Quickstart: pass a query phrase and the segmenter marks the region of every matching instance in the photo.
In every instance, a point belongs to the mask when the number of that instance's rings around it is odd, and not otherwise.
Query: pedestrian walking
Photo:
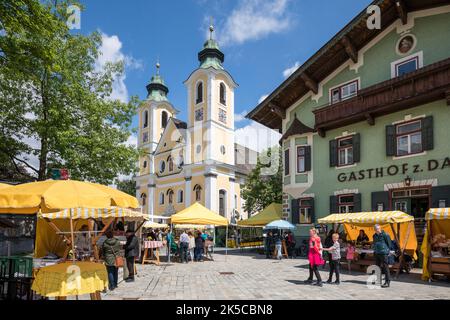
[[[136,257],[139,255],[138,250],[139,250],[139,246],[138,239],[135,235],[135,234],[134,230],[130,229],[129,228],[126,232],[126,239],[127,239],[126,243],[124,247],[125,251],[125,255],[128,272],[128,277],[124,280],[127,282],[134,282],[135,272],[134,265]]]
[[[340,283],[340,263],[341,255],[340,251],[339,234],[335,232],[332,236],[332,238],[333,244],[328,248],[326,248],[322,249],[328,252],[330,257],[330,266],[329,277],[327,281],[327,283],[331,284],[332,282],[333,275],[335,272],[336,278],[335,284],[339,285]]]
[[[195,239],[195,248],[194,257],[195,261],[203,261],[204,242],[203,237],[202,239],[202,234],[199,230]]]
[[[391,246],[392,246],[390,237],[382,229],[380,225],[376,224],[374,227],[375,233],[373,236],[373,245],[376,264],[380,268],[382,272],[385,276],[385,282],[380,286],[387,289],[390,285],[390,273],[388,259],[390,251]],[[382,281],[380,277],[380,285]]]
[[[116,263],[116,257],[120,257],[120,252],[121,248],[120,241],[116,238],[115,238],[112,230],[108,230],[105,234],[107,239],[103,243],[101,249],[101,253],[104,260],[108,275],[108,282],[109,290],[112,291],[117,288],[118,284],[118,267]]]
[[[317,277],[317,281],[315,285],[322,287],[322,281],[318,267],[324,264],[322,256],[322,246],[320,237],[319,237],[315,228],[312,228],[309,233],[310,233],[309,246],[308,256],[309,264],[309,278],[304,282],[308,284],[313,284],[313,274]]]
[[[274,236],[275,240],[275,247],[277,254],[277,259],[280,260],[282,259],[282,238],[279,232]]]
[[[188,234],[189,238],[189,252],[191,260],[192,261],[194,261],[195,242],[195,238],[191,230],[190,232],[189,230]]]
[[[272,242],[273,238],[272,233],[273,232],[269,231],[266,236],[265,239],[265,248],[266,258],[268,259],[270,258],[272,254],[271,250],[272,246]]]
[[[181,262],[184,263],[188,263],[188,252],[190,240],[188,235],[185,230],[180,236],[180,240],[179,238],[180,244],[180,248]]]

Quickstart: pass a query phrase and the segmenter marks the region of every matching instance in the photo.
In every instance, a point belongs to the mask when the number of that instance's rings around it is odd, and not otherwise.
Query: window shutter
[[[290,151],[288,148],[284,153],[285,158],[284,161],[284,168],[285,176],[289,175],[290,173],[290,162],[289,155]]]
[[[383,210],[385,211],[389,210],[390,206],[389,205],[389,192],[387,191],[382,191],[378,192],[372,192],[371,195],[371,199],[372,211],[378,211],[378,204],[381,203],[383,204]]]
[[[299,200],[297,199],[292,199],[291,204],[291,220],[292,224],[299,224]]]
[[[356,193],[358,194],[354,194],[354,211],[356,212],[360,212],[362,211],[361,200],[361,193]]]
[[[330,146],[330,167],[336,167],[338,163],[337,145],[337,140],[330,140],[329,144]]]
[[[432,201],[431,207],[436,208],[440,207],[439,206],[439,200],[446,200],[446,207],[450,206],[450,185],[446,185],[444,186],[440,186],[432,187],[431,190],[431,203]]]
[[[352,139],[353,149],[353,162],[355,163],[359,163],[360,161],[360,149],[361,151],[360,142],[360,134],[358,133],[354,135]]]
[[[312,198],[310,199],[311,207],[311,223],[315,224],[316,223],[315,210],[314,198]]]
[[[386,156],[395,156],[396,154],[396,145],[395,132],[396,128],[395,125],[389,125],[387,126],[386,127]]]
[[[434,147],[433,126],[433,118],[432,116],[428,116],[422,120],[422,140],[423,150],[432,150]]]
[[[305,171],[307,172],[311,171],[311,146],[306,146],[305,149]]]
[[[331,196],[330,197],[330,214],[339,213],[338,206],[338,197],[333,195]]]

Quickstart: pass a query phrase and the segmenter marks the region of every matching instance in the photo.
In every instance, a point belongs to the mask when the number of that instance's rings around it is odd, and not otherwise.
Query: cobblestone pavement
[[[390,300],[399,299],[450,299],[450,283],[446,280],[430,283],[420,280],[420,270],[416,269],[410,275],[401,275],[398,280],[391,282],[391,287],[387,289],[369,289],[366,283],[368,275],[352,271],[351,275],[345,270],[341,276],[341,286],[323,284],[323,288],[302,284],[308,276],[307,259],[285,259],[281,261],[265,259],[262,255],[254,253],[242,253],[238,251],[229,253],[227,257],[223,254],[215,253],[215,261],[209,261],[185,264],[175,263],[163,263],[159,266],[153,265],[137,266],[138,273],[134,283],[121,282],[116,290],[102,294],[102,298],[106,300],[117,299],[138,300],[185,299],[204,299],[247,300],[267,299],[271,300],[298,299],[386,299]],[[328,276],[328,270],[321,270],[322,279],[326,280]]]

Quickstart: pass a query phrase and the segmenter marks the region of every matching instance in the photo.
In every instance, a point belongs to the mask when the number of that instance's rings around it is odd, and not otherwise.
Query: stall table
[[[144,246],[143,244],[144,249],[144,253],[142,259],[142,266],[146,263],[155,263],[156,265],[160,265],[160,263],[159,252],[160,248],[164,246],[164,243],[161,241],[144,241]],[[148,257],[148,253],[150,250],[150,257]]]
[[[36,269],[34,275],[34,280],[32,286],[32,290],[43,297],[55,298],[57,300],[64,300],[69,296],[76,296],[90,294],[91,300],[101,300],[100,292],[107,288],[108,282],[108,278],[106,268],[103,264],[90,262],[66,262]]]

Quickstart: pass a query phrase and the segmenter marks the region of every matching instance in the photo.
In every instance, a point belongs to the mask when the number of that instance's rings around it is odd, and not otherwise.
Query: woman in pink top
[[[318,270],[318,266],[323,265],[324,261],[322,257],[322,246],[320,237],[317,234],[317,230],[314,228],[312,228],[309,233],[310,233],[309,248],[308,256],[309,264],[309,278],[304,282],[308,284],[313,283],[313,272],[317,279],[316,285],[322,286],[322,280],[320,274]]]

